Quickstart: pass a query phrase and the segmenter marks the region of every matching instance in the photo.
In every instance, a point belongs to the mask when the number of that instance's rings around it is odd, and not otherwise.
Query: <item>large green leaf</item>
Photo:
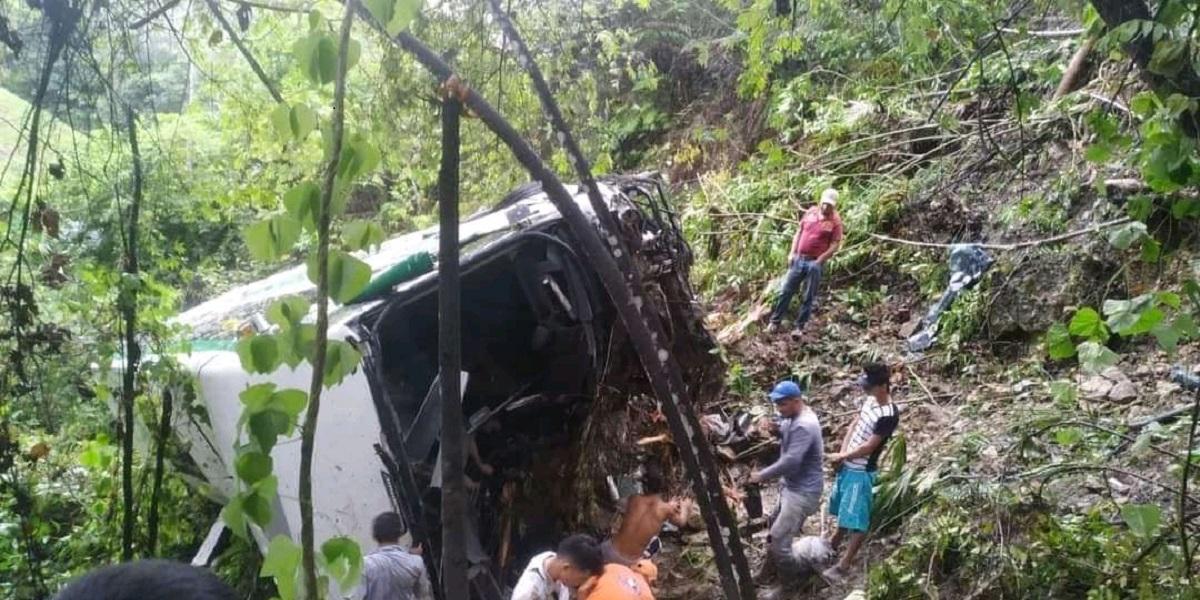
[[[259,576],[274,578],[276,586],[282,600],[292,600],[296,597],[302,554],[301,548],[287,536],[277,535],[272,539],[264,556]]]
[[[305,104],[301,103],[290,106],[280,103],[270,114],[271,121],[282,142],[302,141],[316,128],[316,113]]]
[[[380,247],[384,239],[384,232],[381,226],[373,221],[357,220],[345,224],[342,233],[343,242],[348,250],[354,251]]]
[[[1111,245],[1120,250],[1128,250],[1134,243],[1147,237],[1147,229],[1145,223],[1134,221],[1113,229],[1108,232],[1108,239]]]
[[[1188,43],[1182,40],[1165,38],[1157,41],[1153,46],[1153,53],[1147,67],[1149,71],[1158,75],[1171,76],[1176,75],[1186,63]]]
[[[347,182],[352,181],[376,168],[380,160],[380,153],[376,147],[361,137],[356,135],[346,140],[341,149],[338,167],[337,176]]]
[[[365,262],[343,251],[331,250],[328,259],[328,288],[330,297],[339,303],[343,304],[356,297],[369,283],[371,275],[371,269]],[[314,254],[308,262],[307,271],[310,281],[317,284],[318,276],[317,258]]]
[[[277,215],[251,225],[245,228],[244,235],[247,246],[254,258],[261,261],[274,261],[290,251],[298,240],[301,229],[300,223],[289,216],[283,215]]]
[[[220,514],[221,519],[233,534],[243,539],[248,539],[246,517],[242,509],[242,501],[240,496],[234,496],[222,510]]]
[[[1129,300],[1106,300],[1103,307],[1106,316],[1109,329],[1121,335],[1130,336],[1146,333],[1152,330],[1165,316],[1161,310],[1154,306],[1155,300],[1154,296],[1150,294],[1145,294]]]
[[[243,369],[250,373],[267,374],[277,369],[281,362],[281,358],[277,341],[274,336],[259,334],[240,340],[237,345],[237,350]]]
[[[294,369],[303,361],[312,357],[312,347],[315,342],[316,334],[315,324],[301,324],[280,331],[276,336],[280,346],[283,363]]]
[[[1069,326],[1069,331],[1071,335],[1092,340],[1105,341],[1108,337],[1108,330],[1103,320],[1098,312],[1094,309],[1090,307],[1084,307],[1076,311],[1071,320]]]
[[[1127,504],[1121,507],[1121,516],[1133,534],[1144,539],[1150,538],[1158,529],[1161,521],[1161,510],[1157,505],[1147,504]]]
[[[1051,359],[1056,360],[1063,360],[1074,356],[1076,352],[1075,347],[1066,325],[1062,323],[1055,323],[1047,330],[1045,341],[1047,352]]]
[[[284,297],[271,304],[266,311],[265,318],[271,323],[285,329],[299,325],[310,309],[310,303],[303,297],[293,295]]]
[[[266,408],[276,387],[275,383],[263,383],[254,385],[248,387],[238,395],[245,408],[244,412],[252,414]]]
[[[235,462],[235,469],[238,476],[245,483],[252,484],[260,481],[271,474],[273,466],[273,459],[267,454],[252,450],[240,453]]]
[[[357,543],[350,538],[344,536],[332,537],[321,545],[321,555],[326,572],[338,583],[340,589],[344,592],[357,585],[361,571],[363,558],[361,550]]]
[[[345,377],[355,370],[361,362],[362,356],[354,347],[345,341],[337,340],[330,340],[327,346],[324,384],[328,389],[341,383]]]
[[[333,38],[327,34],[319,32],[313,32],[297,41],[293,47],[293,53],[303,74],[312,82],[319,85],[323,85],[331,82],[336,78],[337,55],[337,45]]]
[[[392,19],[386,26],[387,32],[391,35],[395,35],[408,28],[411,24],[419,15],[423,4],[422,0],[396,0],[394,14]]]
[[[308,397],[307,393],[301,390],[295,389],[285,389],[273,394],[270,401],[270,405],[273,410],[277,410],[288,416],[293,424],[307,405]],[[290,431],[285,431],[285,434],[290,434]]]
[[[1077,345],[1077,351],[1081,367],[1087,372],[1098,373],[1111,366],[1115,365],[1118,360],[1118,356],[1108,348],[1102,344],[1095,341],[1088,341]]]
[[[284,196],[284,205],[291,217],[301,223],[304,227],[315,231],[317,218],[319,212],[321,191],[317,185],[309,182],[305,182],[289,190]]]
[[[287,434],[294,426],[294,421],[286,414],[280,411],[272,409],[265,409],[251,416],[248,420],[248,430],[251,440],[257,444],[263,453],[269,453],[276,443],[280,435]]]

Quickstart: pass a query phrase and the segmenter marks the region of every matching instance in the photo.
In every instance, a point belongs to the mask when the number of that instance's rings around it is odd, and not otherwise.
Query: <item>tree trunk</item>
[[[301,434],[301,462],[299,482],[299,502],[301,517],[302,566],[304,574],[304,597],[317,600],[323,596],[319,591],[315,554],[312,496],[312,464],[321,395],[324,385],[324,375],[328,342],[328,329],[329,281],[328,264],[331,218],[331,205],[339,159],[341,154],[344,126],[344,107],[349,37],[356,3],[352,0],[346,3],[345,14],[341,26],[331,123],[332,136],[330,159],[325,168],[317,226],[318,241],[317,256],[318,267],[316,333],[312,358],[312,375],[307,408]]]
[[[464,478],[465,448],[461,393],[461,322],[458,224],[460,127],[461,104],[448,92],[442,106],[442,154],[438,182],[439,220],[438,296],[439,308],[439,381],[442,406],[441,452],[442,456],[442,582],[445,599],[467,598],[469,593],[467,573],[466,539],[467,497]]]
[[[126,107],[126,117],[133,168],[132,198],[128,215],[128,226],[123,269],[127,277],[119,292],[119,302],[122,315],[124,335],[124,362],[121,403],[122,423],[122,482],[123,504],[122,527],[122,561],[130,561],[133,557],[133,542],[135,518],[132,472],[134,421],[134,403],[136,395],[136,379],[140,358],[140,350],[136,338],[138,255],[138,230],[142,189],[141,159],[137,141],[136,120],[132,108]]]
[[[157,553],[159,510],[159,503],[165,467],[165,457],[167,442],[170,435],[170,429],[173,407],[173,395],[169,387],[163,392],[160,423],[159,424],[152,488],[148,512],[148,530],[146,555],[154,557]]]

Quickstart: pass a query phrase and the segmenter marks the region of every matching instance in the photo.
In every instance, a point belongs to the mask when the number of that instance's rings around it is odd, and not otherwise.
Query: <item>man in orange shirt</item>
[[[646,579],[641,573],[623,565],[612,563],[605,565],[603,574],[592,579],[580,589],[580,600],[655,600],[649,585]]]
[[[825,263],[840,247],[843,235],[843,225],[836,208],[839,193],[831,188],[825,190],[818,205],[807,210],[802,216],[799,229],[794,237],[789,255],[789,269],[777,302],[772,313],[767,332],[772,333],[777,331],[793,297],[803,283],[806,287],[800,312],[795,322],[793,337],[798,337],[810,317]]]

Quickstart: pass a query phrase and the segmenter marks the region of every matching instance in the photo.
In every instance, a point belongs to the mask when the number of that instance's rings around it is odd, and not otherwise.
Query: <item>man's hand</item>
[[[769,435],[778,435],[779,431],[779,425],[777,421],[768,417],[765,417],[759,420],[759,429]]]
[[[749,482],[756,485],[762,482],[761,472],[755,471],[750,474]]]
[[[484,476],[488,477],[492,476],[495,472],[495,468],[489,464],[480,462],[478,466],[481,472]]]
[[[833,467],[837,468],[843,463],[846,458],[846,454],[841,452],[828,455],[828,459],[829,459]]]
[[[410,554],[419,556],[423,553],[423,549],[420,543],[412,545],[409,550]]]

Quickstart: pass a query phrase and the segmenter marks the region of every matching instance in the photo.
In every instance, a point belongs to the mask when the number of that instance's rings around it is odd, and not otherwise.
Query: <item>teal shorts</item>
[[[876,473],[843,466],[839,470],[829,503],[829,513],[837,517],[837,527],[865,533],[870,527],[873,489]]]

